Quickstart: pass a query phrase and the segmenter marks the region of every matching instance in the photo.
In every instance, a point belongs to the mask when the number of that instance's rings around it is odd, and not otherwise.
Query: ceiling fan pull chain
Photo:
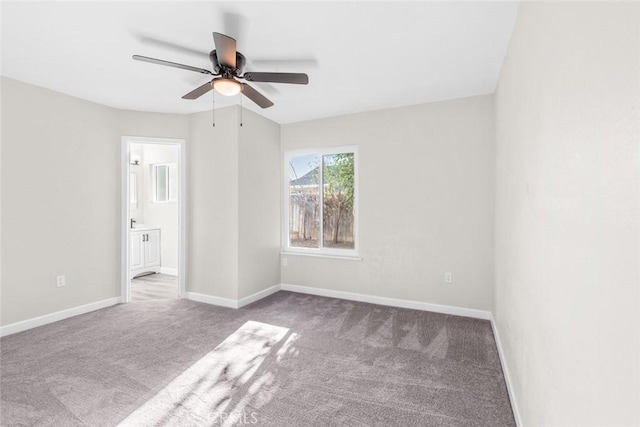
[[[215,127],[215,90],[212,94],[212,127]]]
[[[244,126],[243,125],[243,114],[242,99],[242,95],[240,95],[240,127]]]

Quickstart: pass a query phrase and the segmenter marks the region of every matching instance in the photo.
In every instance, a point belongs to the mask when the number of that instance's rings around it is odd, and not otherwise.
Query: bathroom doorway
[[[122,223],[121,229],[122,251],[122,302],[180,298],[185,296],[184,268],[185,264],[185,197],[184,140],[175,139],[131,137],[125,136],[122,140]]]

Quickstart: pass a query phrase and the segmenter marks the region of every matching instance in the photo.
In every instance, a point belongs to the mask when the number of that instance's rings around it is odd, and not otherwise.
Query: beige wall
[[[280,207],[280,178],[279,159],[280,129],[279,125],[247,110],[243,112],[243,127],[239,126],[239,107],[228,107],[216,111],[216,126],[212,127],[212,113],[207,112],[190,115],[189,170],[190,186],[188,275],[189,291],[217,297],[235,299],[242,298],[279,283]]]
[[[187,271],[188,291],[224,298],[237,299],[238,295],[238,225],[239,221],[238,206],[238,109],[234,106],[216,110],[216,126],[212,127],[212,112],[195,113],[188,117],[190,140],[188,146],[188,180],[189,184],[188,199],[188,236]]]
[[[115,110],[76,98],[2,77],[2,86],[2,245],[2,325],[120,295],[119,182],[120,135],[118,131],[118,116]],[[56,275],[66,274],[67,286],[56,288]]]
[[[4,84],[4,80],[0,76],[0,325],[4,325],[3,320],[2,287],[2,271],[3,273],[2,264],[2,248],[3,244],[2,233],[2,184],[3,180],[2,167],[2,145],[3,134],[1,130],[3,129],[3,116],[2,111],[3,109],[2,94]],[[0,47],[1,45],[1,34],[0,36]],[[0,10],[0,15],[2,13]]]
[[[279,253],[280,249],[280,217],[281,205],[280,201],[281,175],[279,166],[280,162],[280,128],[278,124],[244,109],[243,116],[243,125],[239,130],[238,148],[239,166],[238,181],[239,195],[238,199],[239,207],[238,251],[239,271],[239,298],[246,297],[269,287],[280,283]]]
[[[359,145],[359,238],[361,261],[331,259],[286,255],[288,266],[281,268],[282,282],[371,295],[404,299],[484,310],[492,309],[493,263],[494,129],[493,96],[483,96],[292,124],[282,126],[282,150],[332,146]],[[454,285],[444,285],[444,272],[453,272]]]
[[[188,236],[188,291],[226,298],[244,297],[279,282],[280,193],[281,159],[279,150],[280,126],[245,110],[244,127],[238,128],[236,106],[217,111],[217,127],[211,127],[211,112],[183,116],[115,110],[30,85],[3,78],[3,147],[2,168],[3,219],[2,325],[119,295],[119,159],[121,135],[187,138]],[[478,308],[489,308],[491,272],[491,230],[486,228],[491,192],[485,185],[491,178],[491,96],[408,108],[286,126],[282,141],[283,147],[359,144],[362,176],[361,206],[368,213],[361,216],[363,262],[296,257],[282,273],[284,282]],[[397,202],[407,203],[411,210],[399,218],[387,204],[379,208],[376,194],[389,193],[400,187],[411,197]],[[443,223],[450,210],[472,212],[469,224],[464,215]],[[443,271],[454,271],[455,285],[447,287],[441,283]],[[55,288],[55,275],[67,273],[68,287]],[[387,150],[387,142],[394,141],[398,150]],[[98,236],[101,244],[87,250]],[[417,223],[410,227],[396,228],[407,222]],[[391,227],[379,227],[390,218]],[[24,197],[29,190],[37,197]],[[390,158],[393,169],[385,168]],[[54,244],[61,241],[64,251]]]
[[[630,426],[639,424],[639,292],[640,102],[640,3],[564,3],[523,2],[497,90],[497,133],[496,270],[495,315],[524,426]]]
[[[279,212],[280,206],[279,125],[245,110],[245,124],[240,134],[237,106],[216,111],[217,127],[211,127],[211,111],[187,116],[116,110],[28,84],[2,78],[2,164],[2,274],[2,326],[120,295],[120,140],[122,135],[186,139],[188,204],[187,291],[233,299],[251,294],[279,283]],[[55,279],[58,274],[67,274],[67,287],[56,288]],[[240,205],[239,193],[248,201]],[[239,156],[244,163],[241,171],[238,164]],[[258,201],[258,209],[249,200]],[[144,221],[150,222],[146,211]]]
[[[125,110],[118,111],[118,123],[121,136],[132,136],[188,139],[189,129],[188,116],[175,114],[155,113]]]
[[[60,93],[2,77],[2,215],[1,233],[3,246],[6,250],[2,252],[1,315],[0,323],[4,325],[110,298],[120,296],[120,139],[122,135],[186,138],[188,134],[187,117],[177,115],[119,111]],[[67,286],[56,288],[56,275],[66,274]]]

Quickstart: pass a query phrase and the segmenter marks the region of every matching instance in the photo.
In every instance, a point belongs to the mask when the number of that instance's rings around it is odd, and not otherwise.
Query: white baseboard
[[[5,336],[48,324],[72,317],[111,306],[122,302],[120,297],[111,298],[67,309],[41,316],[10,324],[0,327],[0,336]]]
[[[515,396],[512,382],[510,376],[509,371],[498,331],[494,318],[491,315],[491,324],[495,340],[504,377],[515,420],[517,427],[523,427],[522,421]]]
[[[194,301],[230,308],[240,308],[266,297],[280,290],[280,284],[278,284],[273,286],[248,296],[238,300],[224,298],[198,293],[190,292],[186,292],[186,298]]]
[[[231,308],[239,308],[257,301],[281,290],[349,300],[382,305],[413,309],[476,318],[486,320],[492,320],[491,312],[481,310],[422,302],[361,294],[297,285],[281,283],[268,288],[246,297],[238,300],[223,298],[202,294],[190,292],[186,292],[186,297],[191,300]]]
[[[193,301],[205,303],[213,305],[225,307],[230,308],[238,308],[238,301],[233,299],[224,298],[203,294],[192,292],[186,292],[186,298]]]
[[[160,273],[163,274],[175,276],[178,276],[178,269],[176,268],[161,267],[160,269]]]
[[[396,307],[420,310],[475,318],[488,320],[492,319],[491,312],[481,310],[452,306],[392,298],[383,297],[340,291],[296,285],[282,283],[281,290],[349,300],[369,303]]]
[[[238,308],[240,308],[257,301],[266,297],[274,293],[279,291],[282,285],[278,284],[238,300]]]

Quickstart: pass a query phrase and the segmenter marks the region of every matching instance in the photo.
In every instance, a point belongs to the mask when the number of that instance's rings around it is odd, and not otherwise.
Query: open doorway
[[[122,224],[121,228],[122,246],[122,302],[178,298],[185,296],[184,270],[185,262],[184,181],[184,140],[160,138],[122,137]]]

